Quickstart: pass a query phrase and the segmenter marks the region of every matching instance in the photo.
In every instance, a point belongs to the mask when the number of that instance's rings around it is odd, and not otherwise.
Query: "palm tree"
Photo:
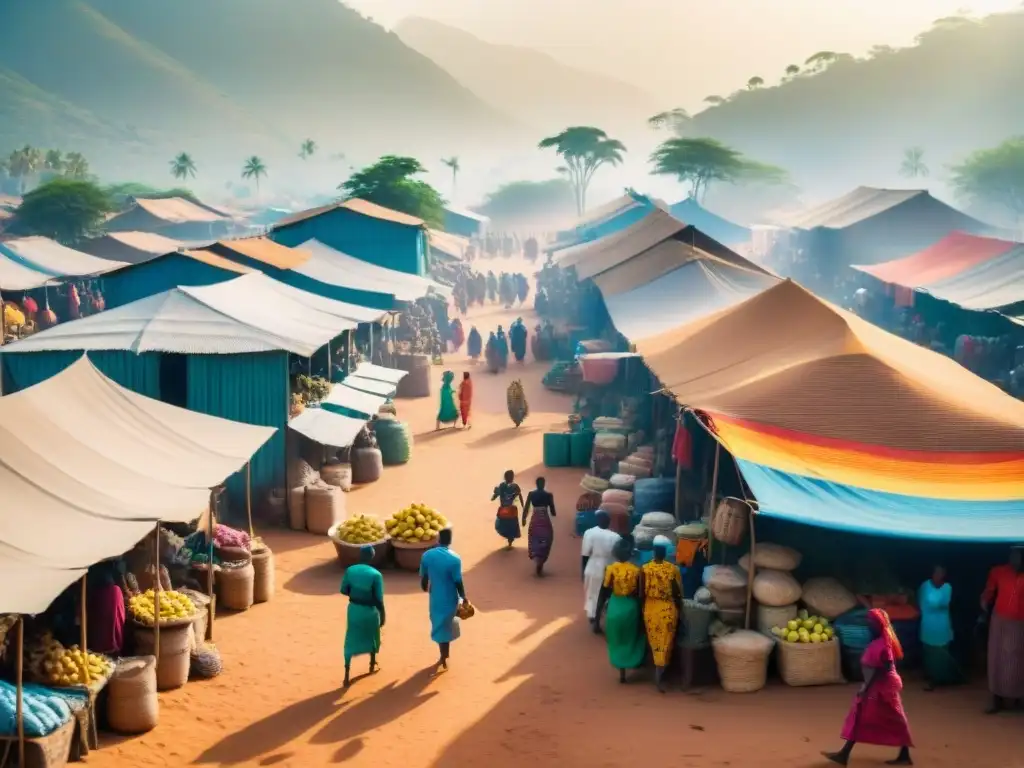
[[[900,171],[901,175],[910,178],[927,177],[929,174],[929,170],[923,159],[924,157],[924,149],[920,147],[912,147],[905,150],[903,160],[901,164]]]
[[[171,172],[174,178],[181,180],[188,178],[195,178],[197,170],[195,163],[191,156],[187,152],[182,152],[170,161]]]
[[[260,186],[260,178],[267,176],[267,168],[260,157],[253,155],[245,161],[241,175],[243,179],[254,179],[257,189],[257,197],[259,196]]]
[[[89,165],[87,160],[81,153],[75,152],[69,152],[64,159],[64,168],[63,172],[66,177],[77,179],[85,179],[89,174]]]
[[[648,119],[648,125],[655,130],[669,129],[673,135],[680,137],[685,134],[686,128],[692,119],[688,112],[682,108],[674,108],[674,109],[656,114]]]
[[[22,149],[13,151],[8,159],[8,171],[12,178],[18,179],[20,193],[24,195],[29,177],[38,171],[43,159],[41,151],[29,145],[25,145]]]
[[[313,155],[314,155],[318,147],[315,141],[311,139],[307,139],[302,142],[300,150],[299,156],[304,160]]]
[[[43,161],[43,169],[59,173],[64,170],[65,160],[61,151],[56,149],[51,149],[46,151]]]
[[[747,88],[750,90],[756,90],[764,85],[764,80],[759,76],[754,76],[749,79],[747,83]]]
[[[586,209],[586,192],[595,172],[604,165],[617,165],[622,162],[625,147],[620,141],[609,138],[603,130],[588,126],[576,126],[567,128],[558,134],[543,139],[537,146],[541,149],[553,149],[563,160],[568,172],[568,178],[574,189],[578,213],[582,215]]]
[[[454,200],[457,183],[457,177],[461,169],[460,161],[458,156],[453,156],[441,159],[442,164],[449,168],[452,174],[452,196]]]

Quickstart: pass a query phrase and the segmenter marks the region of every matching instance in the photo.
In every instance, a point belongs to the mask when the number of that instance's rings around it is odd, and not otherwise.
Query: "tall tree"
[[[786,173],[781,169],[748,159],[738,151],[714,139],[706,138],[676,138],[665,141],[650,155],[654,174],[673,176],[690,187],[690,196],[699,201],[703,199],[711,182],[718,181],[735,184],[747,182],[780,183],[786,179]]]
[[[806,59],[805,64],[811,71],[819,71],[826,68],[837,59],[837,53],[830,51],[819,51]]]
[[[338,187],[347,197],[358,198],[423,219],[430,227],[439,227],[443,225],[445,201],[438,191],[425,181],[414,178],[427,170],[415,158],[389,155],[380,158],[377,162],[354,173]]]
[[[681,137],[685,135],[686,129],[692,119],[689,113],[684,108],[674,108],[674,109],[656,114],[648,119],[648,125],[655,130],[669,130],[674,136]]]
[[[50,149],[45,152],[42,165],[43,169],[57,173],[63,173],[65,166],[65,159],[61,151],[56,149]]]
[[[24,194],[29,180],[39,169],[43,161],[43,156],[40,150],[29,145],[25,145],[24,147],[11,153],[8,159],[8,171],[12,178],[17,180],[20,194]]]
[[[900,168],[901,175],[910,178],[927,177],[929,174],[929,169],[924,161],[924,149],[920,147],[917,146],[905,149]]]
[[[461,170],[460,159],[456,156],[452,156],[448,158],[442,158],[441,163],[450,169],[452,176],[452,197],[455,198],[457,185],[457,177]]]
[[[563,160],[568,172],[568,177],[574,189],[578,214],[582,215],[586,209],[586,194],[590,183],[597,170],[605,165],[616,165],[621,164],[626,147],[619,141],[609,138],[603,130],[587,126],[577,126],[567,128],[558,134],[544,139],[538,145],[540,149],[553,149]]]
[[[185,152],[181,152],[174,158],[170,161],[170,165],[172,176],[177,179],[182,180],[195,177],[197,170],[196,165],[191,155]]]
[[[704,98],[703,101],[713,106],[724,104],[727,100],[723,97],[719,95],[709,95]]]
[[[762,87],[764,84],[764,79],[759,76],[755,76],[750,78],[747,82],[747,88],[750,90],[755,90]]]
[[[105,192],[92,182],[62,178],[56,178],[41,185],[25,195],[16,213],[14,231],[19,234],[45,236],[67,245],[72,245],[99,232],[106,214],[111,211],[110,201]]]
[[[81,180],[86,179],[89,175],[90,168],[87,159],[80,152],[70,152],[64,158],[64,164],[63,173],[68,178]]]
[[[299,156],[304,160],[314,155],[318,148],[316,142],[311,139],[306,139],[301,144]]]
[[[799,65],[795,64],[791,64],[786,67],[785,72],[786,79],[791,79],[795,77],[800,73],[801,69]]]
[[[1006,140],[996,147],[975,151],[961,163],[952,167],[952,182],[959,196],[967,202],[985,204],[1002,207],[1011,212],[1019,223],[1024,220],[1024,135]]]
[[[260,157],[253,155],[246,160],[241,173],[243,179],[251,179],[255,181],[258,197],[260,190],[260,180],[267,175],[267,170],[266,166]]]

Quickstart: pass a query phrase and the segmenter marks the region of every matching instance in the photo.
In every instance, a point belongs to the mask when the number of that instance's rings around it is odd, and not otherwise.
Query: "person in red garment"
[[[903,659],[903,651],[886,612],[880,609],[874,609],[868,612],[868,625],[873,637],[861,658],[864,682],[857,694],[846,717],[841,736],[845,743],[841,751],[822,754],[831,762],[845,766],[855,745],[859,743],[882,746],[897,747],[899,751],[896,758],[885,763],[889,765],[913,765],[909,749],[913,746],[908,722],[901,701],[902,681],[895,667],[897,661]]]
[[[118,583],[118,566],[115,562],[100,563],[89,576],[93,583],[88,597],[87,630],[90,651],[116,657],[120,655],[124,644],[124,628],[126,620],[126,606],[123,592]]]
[[[988,684],[992,699],[987,712],[993,714],[1002,710],[1006,705],[1024,699],[1024,547],[1018,545],[1011,549],[1009,563],[993,568],[990,572],[981,600],[983,619],[991,611],[988,646]]]

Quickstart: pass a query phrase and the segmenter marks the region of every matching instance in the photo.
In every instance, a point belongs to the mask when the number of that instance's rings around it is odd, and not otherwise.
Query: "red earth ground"
[[[466,589],[478,611],[454,646],[450,672],[434,679],[430,673],[438,650],[430,643],[426,601],[413,574],[386,570],[387,624],[383,632],[382,671],[340,690],[346,602],[338,593],[341,574],[332,545],[323,537],[282,531],[260,531],[276,554],[278,591],[273,601],[240,614],[218,616],[215,640],[225,660],[221,677],[161,695],[160,726],[146,736],[125,740],[104,734],[101,750],[88,756],[92,768],[148,768],[189,765],[300,768],[337,764],[391,768],[566,766],[616,767],[639,764],[802,768],[821,764],[820,750],[837,748],[839,728],[855,689],[853,685],[794,690],[775,681],[758,694],[730,695],[716,687],[659,695],[646,676],[628,686],[619,685],[602,643],[583,621],[579,542],[571,533],[581,469],[543,469],[540,444],[545,430],[564,427],[571,399],[545,391],[539,382],[546,366],[531,363],[492,377],[459,354],[446,357],[446,368],[474,371],[475,395],[472,430],[433,432],[437,400],[398,401],[399,414],[415,431],[413,458],[406,466],[387,469],[382,480],[348,494],[348,511],[386,516],[415,501],[440,509],[454,523],[454,548],[463,558]],[[914,757],[919,766],[1024,768],[1024,721],[1018,716],[985,717],[983,686],[925,694],[917,682],[908,679],[905,700],[917,746]],[[509,552],[494,533],[491,491],[509,467],[526,489],[543,473],[561,508],[548,578],[536,579],[522,540]],[[523,426],[514,429],[506,413],[505,388],[514,376],[523,380],[532,412]],[[530,310],[474,309],[470,320],[484,333],[521,315],[532,326]],[[880,765],[893,752],[864,746],[856,751],[851,765]],[[354,674],[365,671],[366,657],[355,660]]]

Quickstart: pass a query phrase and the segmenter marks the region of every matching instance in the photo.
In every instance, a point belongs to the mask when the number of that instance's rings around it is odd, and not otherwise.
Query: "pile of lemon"
[[[772,634],[786,642],[797,643],[815,643],[830,642],[834,637],[834,631],[826,618],[811,615],[805,610],[801,610],[796,619],[788,621],[786,625],[772,628]]]
[[[386,521],[386,527],[393,539],[409,543],[420,542],[427,543],[433,541],[448,524],[447,519],[435,510],[423,504],[413,504],[408,507],[399,511]]]
[[[98,654],[83,652],[76,644],[66,649],[59,642],[52,640],[47,648],[42,664],[43,673],[48,684],[58,686],[86,685],[110,677],[114,668],[112,661]]]
[[[386,536],[385,528],[380,521],[373,517],[365,515],[357,515],[345,521],[336,528],[335,537],[342,542],[355,545],[370,544],[382,541]]]
[[[160,597],[160,611],[159,620],[161,624],[193,617],[197,608],[187,595],[171,590],[161,590]],[[143,593],[132,597],[129,603],[129,607],[133,617],[137,622],[146,626],[154,626],[155,604],[155,591],[151,589]]]

